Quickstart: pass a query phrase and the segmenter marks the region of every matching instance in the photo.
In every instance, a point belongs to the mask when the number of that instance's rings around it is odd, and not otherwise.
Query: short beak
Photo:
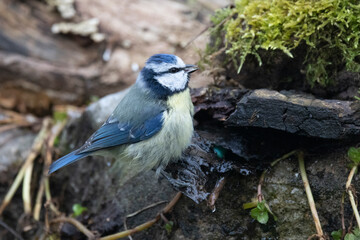
[[[190,74],[191,73],[199,69],[198,68],[196,65],[186,65],[185,68],[185,72]]]

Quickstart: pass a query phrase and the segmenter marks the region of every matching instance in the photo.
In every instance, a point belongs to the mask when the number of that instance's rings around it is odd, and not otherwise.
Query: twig
[[[24,210],[25,214],[30,215],[32,211],[31,202],[31,180],[34,163],[33,160],[28,166],[25,171],[23,181],[23,185],[22,194]]]
[[[42,200],[44,189],[44,184],[42,180],[41,180],[37,195],[36,194],[36,198],[34,208],[33,216],[36,221],[39,221],[40,219],[41,202]]]
[[[234,13],[224,19],[219,23],[216,25],[212,24],[208,26],[207,26],[201,31],[185,44],[183,48],[186,48],[187,47],[200,36],[210,28],[216,27],[220,27],[221,26],[227,21],[231,19],[235,14]],[[233,5],[229,5],[226,7],[230,7]]]
[[[314,234],[310,236],[306,239],[308,240],[312,240],[316,238],[317,239],[322,239],[324,238],[320,238],[322,237],[317,234]]]
[[[341,217],[342,231],[342,235],[341,239],[345,239],[344,238],[346,234],[346,228],[345,223],[344,210],[345,196],[345,192],[344,192],[341,199],[341,211],[340,213]]]
[[[212,192],[209,197],[208,201],[208,205],[213,212],[215,212],[216,208],[215,207],[215,203],[218,198],[220,193],[224,186],[226,182],[226,178],[225,177],[221,177],[217,182]]]
[[[54,145],[55,141],[55,139],[59,136],[66,124],[66,120],[58,123],[52,127],[51,131],[51,135],[48,137],[46,146],[45,161],[44,161],[42,177],[40,182],[40,186],[37,194],[36,201],[34,208],[34,219],[38,221],[40,217],[41,205],[42,200],[44,193],[45,188],[47,192],[46,197],[48,202],[50,202],[50,208],[54,211],[56,215],[60,215],[60,213],[52,203],[51,200],[50,188],[49,187],[48,180],[49,176],[48,176],[47,172],[52,161],[52,149]]]
[[[282,160],[286,159],[293,155],[298,153],[300,151],[297,149],[295,150],[294,150],[286,154],[285,154],[281,157],[273,161],[270,165],[272,167],[273,167],[279,162]]]
[[[126,237],[135,233],[138,232],[142,231],[150,227],[155,224],[159,219],[160,221],[160,215],[159,215],[155,218],[132,229],[120,232],[115,234],[100,238],[100,240],[117,240],[117,239]]]
[[[212,26],[206,26],[206,27],[192,38],[183,46],[184,50],[186,48],[194,41],[199,37],[211,27],[214,27]]]
[[[24,240],[21,236],[20,234],[19,234],[13,229],[4,222],[0,220],[0,226],[4,227],[7,230],[16,238],[20,240]]]
[[[25,171],[31,163],[32,163],[39,153],[43,144],[45,138],[48,132],[48,128],[50,124],[50,119],[47,118],[43,120],[42,128],[34,141],[31,151],[27,158],[25,162],[18,173],[13,183],[5,197],[0,207],[0,215],[1,215],[6,207],[11,201],[11,200],[19,186],[24,176],[25,172]]]
[[[6,124],[8,125],[0,126],[0,133],[13,129],[20,127],[32,126],[30,125],[32,124]]]
[[[67,222],[73,225],[87,237],[88,239],[95,240],[95,235],[89,230],[80,222],[74,218],[68,217],[61,217],[51,220],[50,224],[63,222]]]
[[[161,214],[160,212],[160,216],[163,221],[167,224],[169,221],[162,212]]]
[[[100,240],[115,240],[121,238],[126,237],[137,232],[144,230],[150,227],[154,224],[161,219],[161,214],[165,214],[171,211],[172,207],[173,208],[180,198],[182,194],[181,192],[178,192],[175,196],[164,208],[155,218],[151,220],[132,229],[124,231],[111,235],[100,238]]]
[[[302,179],[304,184],[305,190],[308,200],[312,214],[316,229],[318,238],[320,239],[324,239],[324,236],[320,221],[318,215],[315,204],[313,196],[311,190],[309,182],[307,176],[304,161],[304,153],[301,151],[300,150],[297,154],[298,156],[299,166]]]
[[[29,118],[23,115],[12,111],[1,109],[0,108],[0,112],[4,114],[5,116],[5,118],[0,120],[0,125],[4,125],[2,126],[0,126],[0,133],[6,131],[16,128],[21,127],[26,127],[30,126],[34,124],[38,121],[35,117]]]
[[[139,214],[144,211],[157,206],[161,204],[168,202],[166,201],[159,201],[161,202],[154,203],[143,208],[133,213],[129,214],[126,217],[125,215],[124,222],[124,226],[125,230],[128,230],[127,225],[127,219],[135,216]],[[129,239],[132,239],[131,235],[128,235]]]
[[[258,202],[262,202],[264,199],[262,192],[262,187],[265,177],[265,176],[268,171],[269,170],[264,170],[260,177],[259,183],[257,189],[257,196]]]
[[[359,228],[360,228],[360,218],[356,203],[355,202],[354,196],[353,194],[353,190],[351,186],[351,182],[353,178],[355,173],[357,170],[358,166],[357,165],[353,167],[352,168],[348,177],[348,179],[346,183],[346,191],[348,192],[350,201],[352,206],[355,217],[356,220]]]
[[[49,178],[46,178],[44,182],[45,190],[45,194],[48,205],[49,203],[50,208],[55,214],[55,215],[59,216],[61,215],[60,211],[56,208],[52,201],[52,199],[50,189]]]

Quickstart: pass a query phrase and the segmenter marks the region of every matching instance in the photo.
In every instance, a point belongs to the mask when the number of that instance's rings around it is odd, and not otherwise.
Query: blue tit
[[[135,83],[120,102],[104,124],[78,149],[59,159],[50,166],[49,175],[59,169],[85,157],[91,155],[109,156],[115,158],[115,164],[120,165],[119,175],[124,174],[130,177],[148,169],[157,169],[157,174],[172,160],[179,159],[183,151],[190,144],[193,132],[193,106],[188,85],[190,74],[198,69],[195,65],[186,65],[178,56],[166,54],[157,54],[150,57],[139,74]]]

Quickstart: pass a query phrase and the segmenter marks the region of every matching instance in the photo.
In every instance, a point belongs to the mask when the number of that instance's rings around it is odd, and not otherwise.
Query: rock
[[[35,133],[27,129],[18,128],[10,130],[0,133],[0,183],[4,183],[7,181],[11,181],[12,177],[19,167],[27,157],[30,152],[36,133]]]
[[[284,91],[280,92],[262,89],[260,90],[255,90],[244,96],[238,103],[235,112],[230,115],[226,122],[230,125],[259,127],[264,128],[271,128],[295,134],[328,139],[342,139],[360,136],[360,104],[351,101],[329,100],[316,99],[311,96]]]
[[[36,136],[36,133],[26,128],[18,128],[5,131],[0,133],[0,203],[3,201],[21,166],[30,153],[33,142]],[[19,216],[23,216],[23,204],[21,194],[16,194],[1,216],[1,220],[14,229],[19,221]],[[0,227],[0,238],[5,240],[8,239],[14,239],[14,236],[8,232],[4,227]]]
[[[288,133],[293,134],[324,139],[354,139],[360,136],[360,101],[348,101],[324,99],[316,99],[311,95],[286,91],[279,92],[265,89],[253,90],[223,89],[219,90],[215,89],[204,90],[195,92],[194,97],[198,112],[206,115],[210,115],[213,119],[220,120],[228,126],[243,127],[253,127],[280,130]],[[225,93],[228,97],[223,97]]]
[[[268,107],[278,108],[287,107],[289,116],[294,116],[292,109],[306,109],[314,114],[315,119],[324,116],[328,116],[351,125],[350,116],[357,113],[350,102],[338,102],[313,99],[309,97],[263,90],[255,91],[228,89],[195,89],[192,96],[196,106],[195,118],[198,123],[192,143],[179,161],[169,164],[162,176],[157,180],[153,171],[140,174],[121,186],[117,186],[109,174],[112,159],[93,157],[82,160],[55,173],[51,178],[53,196],[58,197],[63,191],[62,211],[70,213],[73,204],[78,203],[88,208],[88,212],[79,219],[93,231],[98,231],[102,236],[122,230],[125,216],[160,200],[170,200],[175,194],[174,189],[182,191],[185,195],[175,207],[174,211],[166,217],[175,223],[173,230],[169,235],[161,223],[135,235],[139,239],[231,239],[253,239],[268,238],[291,239],[305,239],[316,232],[299,173],[296,159],[287,159],[277,164],[266,176],[263,191],[265,198],[279,221],[270,220],[266,226],[256,222],[250,217],[250,210],[243,210],[242,205],[256,197],[259,174],[270,162],[286,153],[298,148],[306,149],[310,153],[305,155],[309,178],[322,223],[327,234],[340,228],[339,204],[348,172],[346,156],[350,138],[345,141],[334,141],[321,135],[317,137],[279,129],[274,125],[267,127],[253,127],[240,116],[240,109],[245,108],[244,114],[250,115],[250,107],[255,108],[257,100],[262,113]],[[62,137],[62,144],[68,152],[81,145],[107,118],[125,93],[120,92],[105,97],[89,106],[82,115],[72,118]],[[207,198],[221,177],[227,177],[225,186],[215,204],[215,213],[207,205]],[[152,219],[163,206],[159,206],[128,220],[129,227],[133,227]],[[222,149],[224,158],[220,158],[215,153],[215,149]],[[348,220],[351,216],[348,203],[345,208]],[[275,122],[277,111],[266,111],[273,114],[271,121]],[[239,126],[229,121],[238,117]],[[333,111],[344,112],[343,116],[336,116]],[[343,134],[343,139],[357,132]],[[64,233],[73,232],[64,227]],[[317,111],[324,115],[316,115]],[[337,106],[333,110],[330,106]],[[273,104],[268,105],[267,100]]]
[[[177,227],[169,239],[300,239],[306,239],[316,233],[315,227],[302,182],[296,157],[280,161],[266,176],[263,190],[264,196],[271,209],[279,220],[274,221],[272,216],[266,226],[253,220],[250,216],[250,210],[243,210],[243,204],[249,202],[256,197],[259,175],[242,176],[235,173],[228,176],[227,182],[216,203],[216,210],[213,214],[205,202],[197,204],[188,199],[184,198],[177,204],[171,217],[176,220]],[[310,156],[305,155],[305,164],[320,219],[324,232],[329,236],[331,232],[341,228],[340,201],[345,188],[345,182],[350,170],[346,168],[348,162],[345,156],[348,148],[337,148],[331,152]],[[345,219],[347,227],[352,214],[350,203],[346,198],[345,205]],[[357,190],[360,186],[359,181],[353,181]]]
[[[103,124],[113,111],[121,100],[127,93],[129,89],[126,89],[126,90],[111,94],[108,95],[102,98],[98,101],[92,104],[87,108],[85,113],[86,115],[89,119],[91,126],[95,129],[99,127]]]

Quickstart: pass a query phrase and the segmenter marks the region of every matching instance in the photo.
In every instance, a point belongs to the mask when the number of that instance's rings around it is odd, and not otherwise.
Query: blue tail
[[[51,164],[48,174],[50,174],[56,171],[61,168],[77,161],[91,154],[91,152],[76,154],[77,150],[76,150],[72,152],[55,161],[55,162]]]

